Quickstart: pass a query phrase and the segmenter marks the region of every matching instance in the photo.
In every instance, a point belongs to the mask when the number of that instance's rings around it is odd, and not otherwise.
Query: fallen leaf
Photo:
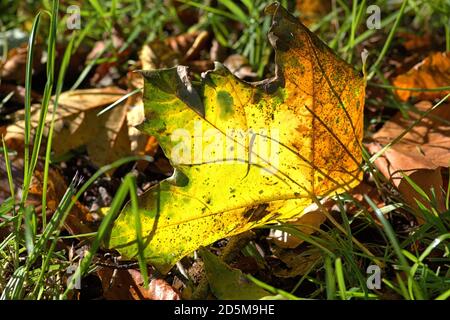
[[[406,88],[421,88],[428,89],[449,86],[450,82],[450,55],[445,52],[436,52],[438,53],[433,53],[406,73],[398,76],[394,79],[393,84],[395,87]],[[416,99],[427,100],[439,99],[450,93],[450,90],[434,91],[427,91],[421,92],[402,90],[395,90],[396,93],[402,101],[407,101],[410,97],[415,97]]]
[[[71,91],[61,94],[55,119],[54,133],[52,146],[55,157],[60,156],[73,149],[86,145],[90,158],[95,165],[102,166],[130,154],[130,142],[128,136],[128,128],[126,120],[127,114],[127,106],[121,105],[99,116],[97,114],[101,108],[118,100],[126,92],[113,86],[109,88],[90,89]],[[15,113],[16,120],[14,124],[7,127],[5,139],[8,145],[19,145],[24,139],[24,110]],[[31,109],[31,128],[36,128],[39,120],[40,105],[33,105]],[[51,120],[53,107],[50,105],[46,120],[46,131]]]
[[[208,39],[208,32],[204,31],[200,32],[185,33],[177,36],[169,37],[164,40],[155,40],[143,46],[139,56],[143,69],[146,70],[159,69],[165,67],[171,67],[185,61],[194,60],[198,57],[199,52],[205,44]]]
[[[2,100],[12,93],[13,92],[11,98],[7,101],[11,104],[20,105],[18,106],[24,105],[25,99],[25,87],[13,84],[5,83],[1,83],[0,90],[0,99]],[[41,99],[41,95],[36,92],[32,90],[31,91],[31,100],[33,101],[37,101]]]
[[[312,204],[305,209],[302,216],[299,218],[290,222],[289,225],[307,235],[311,234],[317,230],[326,219],[325,215],[321,211],[316,204]],[[284,231],[275,229],[271,229],[270,237],[274,241],[276,245],[282,248],[295,248],[300,245],[304,241]],[[332,201],[328,201],[328,206],[331,208]]]
[[[26,44],[24,44],[19,47],[13,48],[9,51],[5,61],[0,62],[0,79],[3,81],[13,81],[23,85],[25,76],[27,53],[28,49]],[[38,45],[35,49],[33,63],[33,68],[35,72],[42,67],[40,61],[42,52],[40,47]]]
[[[103,166],[131,154],[130,142],[128,134],[127,115],[127,105],[121,105],[114,108],[106,113],[99,116],[94,112],[87,113],[84,126],[89,134],[88,141],[86,142],[77,141],[79,145],[86,144],[88,153],[92,162],[98,166]],[[69,149],[68,145],[67,147],[59,149],[59,153],[54,147],[56,154],[63,154],[72,149],[78,147],[75,145]],[[61,130],[57,133],[64,136],[64,133],[68,133],[67,139],[71,136],[69,132]],[[75,134],[74,138],[78,138],[79,134]],[[77,132],[81,132],[80,127]]]
[[[431,46],[432,42],[432,39],[430,34],[419,35],[414,33],[403,32],[399,32],[398,34],[398,38],[403,39],[403,47],[409,51],[416,51],[422,49],[427,49]]]
[[[112,61],[106,61],[101,63],[96,66],[95,71],[89,82],[90,82],[91,86],[109,86],[113,84],[116,79],[120,77],[120,76],[117,70],[119,66],[126,62],[131,52],[131,48],[121,49],[125,43],[125,41],[117,28],[113,27],[111,31],[111,44],[114,50],[106,50],[107,41],[103,40],[100,40],[95,43],[93,48],[86,58],[86,62],[101,57],[108,58]]]
[[[186,67],[180,66],[175,68],[145,72],[144,100],[146,121],[138,127],[156,137],[160,145],[176,170],[173,176],[147,191],[140,199],[142,226],[146,244],[144,256],[162,272],[167,272],[181,258],[201,246],[264,224],[298,218],[314,196],[321,197],[346,190],[358,184],[361,177],[360,167],[364,92],[365,82],[352,67],[337,57],[329,48],[277,3],[268,8],[275,18],[268,38],[275,48],[277,69],[275,78],[252,84],[241,81],[218,63],[216,69],[205,74],[200,85],[193,88],[187,77]],[[138,252],[135,243],[134,217],[128,204],[116,221],[110,238],[109,247],[117,249],[124,257],[134,258]]]
[[[224,62],[224,66],[228,68],[235,76],[241,79],[250,78],[254,78],[258,75],[254,72],[253,73],[251,66],[246,58],[241,55],[237,54],[234,54],[227,57]]]
[[[430,196],[432,187],[435,191],[439,205],[444,208],[444,199],[441,190],[443,183],[440,168],[447,168],[450,164],[450,129],[448,125],[450,118],[450,110],[449,105],[443,105],[433,111],[409,132],[398,142],[391,147],[380,157],[375,161],[375,165],[387,178],[391,179],[394,184],[413,208],[418,208],[415,199],[423,200],[410,184],[403,178],[402,174],[407,175],[414,181]],[[367,145],[370,153],[376,153],[385,145],[397,137],[420,116],[416,112],[408,112],[409,119],[405,119],[401,113],[397,114],[382,127],[373,137],[375,141]],[[419,112],[424,112],[433,106],[426,100],[415,105]]]
[[[126,103],[128,108],[127,117],[128,130],[128,134],[130,141],[130,148],[133,153],[138,153],[143,150],[144,150],[147,143],[148,137],[134,127],[141,123],[145,120],[143,103],[141,97],[133,97],[132,95]]]
[[[302,23],[309,27],[310,26],[321,19],[324,16],[331,10],[331,0],[296,0],[296,8],[300,15]]]
[[[144,132],[140,131],[136,127],[145,120],[144,107],[141,93],[130,96],[125,103],[128,110],[127,115],[128,133],[130,144],[131,153],[137,155],[149,155],[154,157],[158,149],[158,143],[154,136],[150,136]],[[133,76],[138,74],[136,73],[131,73],[131,79],[129,86],[133,90],[140,88],[141,90],[143,87],[143,80],[141,76],[137,79]],[[141,160],[137,162],[136,168],[139,172],[143,172],[149,165],[148,161]]]
[[[200,16],[200,9],[193,6],[187,6],[182,2],[180,1],[164,0],[164,4],[167,5],[173,6],[178,17],[183,24],[183,25],[187,26],[191,26],[197,24]]]
[[[383,200],[380,194],[380,191],[375,184],[364,181],[354,188],[350,193],[350,194],[355,201],[352,201],[345,204],[345,211],[347,215],[354,215],[361,212],[361,205],[365,206],[366,210],[372,214],[376,222],[376,215],[373,211],[373,208],[365,201],[364,196],[365,195],[367,196],[375,203],[376,207],[381,208],[386,206],[386,204]]]
[[[85,206],[78,201],[77,200],[65,220],[64,227],[71,235],[76,235],[90,233],[96,231],[96,226],[92,224],[89,218],[89,212]],[[47,221],[56,210],[68,187],[63,176],[59,172],[57,169],[50,167],[48,175],[48,181],[46,197],[47,201],[47,210],[45,214],[48,216]],[[35,207],[38,214],[43,214],[41,205],[42,201],[43,184],[44,176],[42,169],[42,164],[40,164],[32,177],[28,196],[26,204],[29,205],[33,204]]]
[[[46,195],[47,205],[47,209],[45,213],[48,221],[56,210],[68,187],[64,178],[58,170],[50,166],[47,181],[47,191]],[[77,200],[65,220],[64,227],[70,234],[75,235],[92,232],[96,229],[89,217],[89,213],[86,207]],[[43,182],[44,178],[42,161],[38,161],[37,165],[31,180],[29,191],[25,206],[33,205],[39,218],[44,214],[42,211],[42,204]],[[21,199],[21,190],[23,182],[23,158],[16,156],[10,157],[14,191],[16,196],[16,203],[19,203]],[[7,198],[11,196],[8,182],[3,154],[0,154],[0,204]]]
[[[199,252],[203,261],[206,275],[211,290],[216,298],[223,300],[253,300],[260,299],[267,296],[271,296],[272,294],[253,283],[239,270],[230,267],[222,261],[215,255],[204,248],[200,248]]]
[[[143,278],[139,270],[131,269],[126,270],[118,269],[114,272],[112,268],[99,268],[97,272],[101,280],[103,289],[103,296],[108,300],[180,300],[180,296],[164,279],[152,279],[149,284],[149,288],[145,288]]]
[[[289,278],[298,276],[306,274],[311,267],[321,259],[321,253],[318,251],[310,251],[299,253],[292,250],[279,249],[274,251],[274,255],[280,259],[287,267],[278,267],[274,268],[273,273],[275,276],[283,278]]]
[[[7,198],[11,196],[8,178],[6,167],[5,159],[2,150],[0,153],[0,203],[3,203]],[[15,194],[17,194],[23,182],[23,160],[18,157],[14,157],[10,156],[10,161],[11,169],[13,180],[13,185]]]

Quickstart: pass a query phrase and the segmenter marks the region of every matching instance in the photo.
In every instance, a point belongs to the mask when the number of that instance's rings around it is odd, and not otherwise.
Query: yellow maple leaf
[[[319,39],[277,3],[268,7],[267,11],[273,15],[273,22],[268,38],[275,50],[276,77],[257,83],[247,83],[235,77],[225,68],[216,62],[216,69],[205,74],[199,87],[192,85],[188,80],[186,67],[182,67],[144,72],[144,102],[146,119],[139,128],[156,137],[165,153],[176,169],[173,177],[163,181],[140,197],[139,210],[145,247],[144,257],[162,272],[167,272],[180,258],[202,246],[210,244],[224,237],[240,233],[251,228],[278,221],[284,221],[299,217],[313,198],[348,189],[359,183],[360,178],[361,144],[363,124],[364,81],[351,66],[339,58]],[[109,247],[117,249],[125,258],[135,258],[138,252],[134,216],[128,204],[116,221],[109,239]]]

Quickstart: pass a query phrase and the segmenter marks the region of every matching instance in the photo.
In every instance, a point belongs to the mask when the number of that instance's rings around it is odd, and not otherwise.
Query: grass
[[[270,1],[260,0],[221,1],[219,6],[211,7],[203,1],[179,1],[184,8],[199,8],[202,16],[198,24],[187,27],[177,15],[175,7],[164,5],[163,1],[155,1],[155,5],[149,8],[139,1],[89,1],[81,7],[82,19],[86,24],[83,30],[73,31],[68,41],[58,37],[65,26],[58,16],[66,7],[60,7],[57,0],[43,2],[44,6],[36,15],[29,31],[28,52],[25,77],[25,137],[23,182],[20,200],[17,204],[9,151],[3,140],[2,151],[11,196],[0,205],[0,227],[11,227],[11,232],[0,244],[0,285],[1,299],[70,299],[78,280],[96,269],[94,257],[108,233],[112,223],[129,196],[135,217],[138,243],[142,250],[142,239],[135,178],[130,173],[124,177],[107,214],[95,234],[76,235],[90,239],[90,248],[84,256],[69,257],[68,249],[59,249],[57,243],[67,238],[61,234],[65,219],[77,200],[99,177],[111,169],[139,160],[152,161],[150,157],[128,157],[101,168],[84,184],[80,176],[75,176],[49,221],[42,215],[40,224],[35,208],[27,203],[28,191],[39,156],[44,160],[44,185],[42,197],[42,212],[46,213],[49,168],[52,164],[51,150],[55,117],[53,117],[46,138],[44,132],[46,114],[57,110],[59,94],[66,88],[65,77],[72,54],[82,45],[91,45],[97,40],[106,39],[105,50],[87,64],[71,87],[75,89],[83,84],[89,72],[100,62],[117,60],[121,51],[166,35],[165,25],[170,22],[177,26],[178,32],[209,29],[223,46],[248,58],[250,64],[260,77],[271,71],[266,67],[272,54],[265,37],[271,21],[263,15],[263,7]],[[290,290],[281,289],[249,275],[249,279],[278,297],[286,299],[379,299],[400,298],[409,300],[428,299],[444,300],[450,298],[450,226],[449,185],[446,191],[446,206],[444,212],[438,208],[435,200],[410,179],[406,179],[422,198],[417,199],[419,211],[410,208],[385,178],[373,165],[374,160],[396,143],[433,110],[448,100],[447,95],[387,146],[371,157],[367,153],[362,167],[367,176],[371,176],[386,204],[379,209],[367,194],[362,203],[347,193],[335,197],[338,209],[331,213],[316,201],[329,221],[313,235],[305,234],[287,223],[271,227],[287,232],[304,241],[308,252],[317,252],[320,258],[309,266],[306,272],[298,278]],[[374,35],[382,35],[383,47],[370,47],[368,85],[385,90],[388,107],[397,110],[411,110],[411,106],[397,101],[393,94],[393,87],[385,83],[382,74],[386,58],[395,44],[399,30],[408,30],[409,23],[428,23],[430,29],[443,33],[445,50],[450,51],[449,10],[444,1],[429,2],[418,0],[403,1],[392,9],[387,6],[385,1],[375,1],[382,9],[382,30],[367,30],[364,25],[367,0],[351,2],[337,1],[335,10],[311,26],[331,47],[350,63],[361,69],[362,65],[356,50]],[[40,118],[34,137],[31,136],[30,120],[33,61],[38,34],[44,34],[47,45],[46,81],[42,98]],[[380,266],[382,289],[370,290],[367,285],[368,266]],[[425,223],[412,225],[406,232],[400,232],[393,223],[405,217],[419,216]],[[111,37],[114,23],[123,25],[124,45],[118,49],[111,45]],[[59,40],[66,45],[58,76],[55,76],[56,46]],[[13,11],[6,12],[2,28],[12,28],[25,22],[14,17]],[[139,249],[138,261],[146,286],[149,281],[146,264]],[[247,246],[243,251],[260,260],[254,247]],[[102,112],[106,112],[131,95],[140,92],[136,89]],[[77,268],[73,276],[68,279],[67,269],[75,264]],[[346,210],[350,205],[358,209],[351,217]],[[239,23],[241,30],[237,35],[231,23]],[[426,20],[423,10],[430,12],[434,19]],[[145,39],[141,39],[142,31],[146,31],[152,26]],[[412,91],[427,91],[422,88],[407,88]],[[53,95],[53,109],[49,110]],[[106,58],[105,52],[113,53]]]

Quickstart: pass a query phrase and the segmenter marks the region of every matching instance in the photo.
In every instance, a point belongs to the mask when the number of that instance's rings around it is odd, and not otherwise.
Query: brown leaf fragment
[[[128,134],[128,128],[126,119],[127,115],[127,109],[125,105],[118,106],[102,115],[98,116],[94,113],[90,113],[89,115],[92,119],[93,127],[95,122],[98,121],[100,127],[96,136],[94,132],[87,143],[87,150],[92,162],[100,166],[107,164],[131,154],[130,146],[130,142]]]
[[[395,87],[408,88],[422,88],[429,89],[448,86],[450,85],[450,57],[449,53],[443,52],[437,52],[431,54],[421,62],[415,66],[406,73],[398,76],[394,79],[393,84]],[[402,101],[406,101],[413,96],[417,99],[430,100],[443,98],[446,94],[450,93],[450,90],[434,91],[427,91],[421,92],[402,90],[395,90],[396,93]]]
[[[251,67],[246,58],[241,55],[237,54],[233,54],[226,58],[223,64],[237,77],[241,79],[250,78],[256,78],[257,74],[253,72]]]
[[[181,34],[177,36],[169,37],[163,41],[164,40],[156,40],[144,45],[139,53],[139,58],[144,70],[152,70],[162,68],[172,67],[181,64],[189,65],[195,72],[208,70],[211,66],[212,62],[208,60],[204,60],[200,59],[200,53],[206,46],[209,41],[209,33],[205,31],[200,32],[194,32]]]
[[[450,105],[446,104],[435,109],[409,132],[397,143],[389,149],[402,153],[409,161],[403,160],[400,168],[407,170],[420,168],[427,169],[434,169],[438,167],[448,167],[450,159],[450,128],[448,124],[450,120]],[[374,140],[383,145],[387,144],[399,135],[419,117],[417,113],[412,111],[408,113],[409,119],[405,119],[400,112],[389,121],[373,136]],[[425,112],[433,105],[427,101],[423,101],[415,105],[419,112]]]
[[[373,217],[376,218],[376,216],[371,206],[367,204],[367,203],[364,199],[364,195],[367,195],[375,204],[378,208],[382,208],[386,205],[380,195],[380,190],[378,190],[377,186],[369,183],[364,180],[361,184],[356,187],[349,193],[356,201],[349,202],[346,206],[346,213],[349,215],[353,215],[357,213],[361,210],[360,205],[364,205],[369,213],[373,213]]]
[[[419,35],[414,33],[404,32],[399,32],[398,35],[399,38],[404,39],[403,46],[403,47],[409,51],[417,50],[426,49],[430,47],[432,43],[432,39],[430,34],[428,33],[423,35]]]
[[[303,252],[299,253],[292,250],[278,249],[273,253],[287,266],[283,267],[279,266],[274,269],[274,275],[278,277],[287,278],[294,277],[306,274],[311,267],[312,267],[314,263],[321,259],[321,254],[317,251],[307,252]]]
[[[296,9],[300,12],[301,22],[307,26],[310,26],[319,20],[330,11],[331,7],[331,1],[327,0],[296,0]]]
[[[417,202],[413,199],[423,200],[409,183],[403,179],[402,173],[407,175],[431,197],[431,187],[435,191],[440,208],[444,209],[444,198],[442,194],[443,182],[440,169],[449,167],[450,161],[450,129],[448,125],[450,118],[450,110],[449,105],[443,105],[432,112],[401,139],[376,160],[375,164],[384,175],[389,178],[402,194],[409,205],[418,209]],[[373,136],[375,141],[367,145],[370,152],[375,153],[399,135],[420,116],[416,113],[408,112],[410,119],[405,119],[400,112],[384,125],[382,129]],[[432,106],[430,102],[424,101],[415,105],[418,111],[424,112]]]
[[[1,83],[0,90],[0,100],[2,100],[12,93],[13,92],[11,97],[8,101],[9,103],[17,105],[24,105],[25,99],[25,87],[8,83]],[[36,92],[31,90],[31,98],[32,102],[36,101],[42,98],[40,94]]]
[[[47,209],[46,213],[48,222],[56,210],[67,189],[67,184],[63,176],[54,168],[50,167],[49,169],[47,191],[46,197],[47,201]],[[77,201],[69,213],[64,223],[64,227],[71,235],[75,235],[94,232],[95,228],[89,221],[89,212],[85,206],[78,201]],[[42,168],[42,164],[40,164],[32,177],[29,194],[27,201],[27,205],[33,204],[39,213],[41,210],[44,174]]]
[[[60,156],[85,144],[92,161],[98,167],[130,154],[130,142],[128,137],[127,114],[127,107],[123,105],[117,106],[111,110],[101,115],[97,115],[101,108],[111,104],[119,99],[126,92],[116,87],[80,90],[66,92],[61,94],[56,113],[52,149],[56,157]],[[8,127],[5,139],[9,145],[19,145],[24,139],[24,110],[15,113],[16,122]],[[39,120],[41,105],[33,105],[31,109],[31,129],[36,128]],[[51,121],[53,107],[50,105],[46,120],[45,135]]]
[[[4,80],[17,82],[19,84],[23,84],[25,77],[26,62],[28,49],[26,44],[23,44],[22,46],[10,49],[6,58],[2,63],[0,60],[0,79]],[[40,61],[42,53],[40,46],[36,46],[34,51],[33,68],[35,72],[42,66]]]
[[[104,297],[109,300],[180,300],[180,296],[164,279],[151,279],[148,289],[144,287],[144,282],[140,271],[134,269],[122,270],[118,269],[116,270],[108,268],[99,268],[97,273],[102,281],[103,293]]]
[[[137,94],[128,98],[126,103],[127,109],[127,114],[128,134],[130,141],[130,145],[131,151],[135,154],[143,154],[146,147],[148,136],[144,134],[135,127],[143,122],[145,118],[144,113],[144,108],[141,94]]]
[[[64,178],[58,170],[49,166],[46,200],[47,198],[47,205],[46,216],[48,221],[56,210],[67,189],[67,184]],[[89,218],[89,213],[86,207],[77,200],[65,220],[64,227],[70,234],[74,235],[93,232],[95,228],[92,224]],[[43,214],[42,209],[43,177],[44,179],[43,167],[43,163],[38,161],[37,166],[31,181],[27,200],[25,206],[33,205],[38,216],[39,222]],[[19,203],[21,199],[21,191],[23,180],[23,159],[13,155],[10,159],[11,163],[11,168],[16,198],[16,203]],[[3,154],[0,154],[0,204],[7,198],[11,196],[10,192]],[[0,241],[3,234],[0,227]]]
[[[326,218],[319,208],[314,204],[305,209],[306,213],[296,220],[289,223],[290,226],[294,227],[303,233],[307,235],[314,233],[319,227],[320,229],[321,224],[325,222]],[[271,236],[276,245],[281,248],[295,248],[299,246],[304,241],[286,232],[278,230],[271,230]],[[324,206],[331,208],[332,201],[328,201]]]

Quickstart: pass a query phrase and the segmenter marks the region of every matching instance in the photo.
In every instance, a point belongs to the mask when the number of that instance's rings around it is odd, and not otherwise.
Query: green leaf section
[[[271,293],[261,288],[246,277],[241,270],[231,268],[217,257],[217,256],[202,247],[199,252],[204,263],[205,272],[208,280],[209,286],[212,292],[218,299],[225,300],[254,300],[273,295]]]

